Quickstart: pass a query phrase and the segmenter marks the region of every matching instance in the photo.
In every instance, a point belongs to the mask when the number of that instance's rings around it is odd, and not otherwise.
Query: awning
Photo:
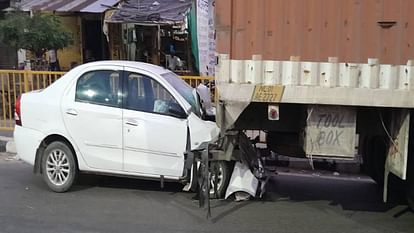
[[[105,11],[113,6],[119,2],[119,0],[22,0],[20,4],[20,8],[24,11],[28,11],[32,10],[39,11],[46,11],[67,12],[74,12],[97,13],[101,13]]]
[[[192,4],[192,0],[127,0],[119,4],[117,9],[110,18],[106,20],[107,22],[118,23],[130,23],[153,24],[170,24],[181,22],[183,22],[190,9]]]

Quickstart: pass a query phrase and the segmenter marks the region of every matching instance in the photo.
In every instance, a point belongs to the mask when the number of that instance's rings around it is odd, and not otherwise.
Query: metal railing
[[[13,130],[14,126],[14,106],[17,98],[23,93],[39,89],[45,88],[62,76],[64,72],[39,71],[19,70],[0,70],[0,100],[1,104],[0,113],[0,130]]]
[[[47,87],[59,78],[65,74],[65,72],[45,71],[16,70],[0,70],[0,120],[0,130],[6,130],[10,131],[14,129],[14,108],[16,100],[22,93],[45,88]],[[215,79],[211,77],[189,76],[182,76],[183,79],[193,87],[195,87],[201,83],[210,83]],[[214,88],[211,88],[212,96],[214,96]]]
[[[217,96],[216,95],[216,90],[214,80],[216,78],[212,77],[208,77],[192,76],[181,76],[181,78],[194,88],[198,86],[201,83],[205,85],[209,88],[211,93],[212,100],[214,103]]]

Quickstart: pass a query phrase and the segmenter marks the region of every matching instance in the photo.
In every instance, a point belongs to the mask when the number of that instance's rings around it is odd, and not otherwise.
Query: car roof
[[[84,67],[92,67],[96,65],[102,66],[103,65],[108,65],[123,66],[141,69],[145,70],[158,75],[166,73],[171,71],[168,70],[160,66],[159,66],[152,64],[141,62],[134,61],[116,60],[105,60],[103,61],[97,61],[86,63],[79,66]]]

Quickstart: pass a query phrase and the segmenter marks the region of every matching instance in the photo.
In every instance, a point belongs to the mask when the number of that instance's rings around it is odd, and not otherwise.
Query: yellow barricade
[[[16,70],[0,70],[0,95],[1,93],[0,102],[0,130],[6,130],[10,131],[14,129],[14,109],[16,100],[22,93],[45,88],[65,74],[65,72],[45,71]],[[214,80],[215,79],[211,77],[189,76],[182,76],[183,80],[184,80],[193,87],[197,86],[201,83],[205,84]],[[214,86],[211,87],[212,96],[214,96]]]

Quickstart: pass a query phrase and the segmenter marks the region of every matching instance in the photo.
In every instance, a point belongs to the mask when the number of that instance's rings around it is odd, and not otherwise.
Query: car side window
[[[129,73],[127,76],[127,96],[125,106],[126,109],[141,111],[158,113],[163,114],[168,114],[168,109],[171,104],[175,104],[178,105],[177,101],[174,98],[164,87],[157,82],[151,78],[147,76],[135,73]]]
[[[118,95],[119,89],[119,79],[120,77],[118,71],[102,70],[98,70],[85,73],[78,80],[76,86],[76,90],[75,101],[80,102],[84,102],[114,107],[118,107],[120,103],[120,99]]]

